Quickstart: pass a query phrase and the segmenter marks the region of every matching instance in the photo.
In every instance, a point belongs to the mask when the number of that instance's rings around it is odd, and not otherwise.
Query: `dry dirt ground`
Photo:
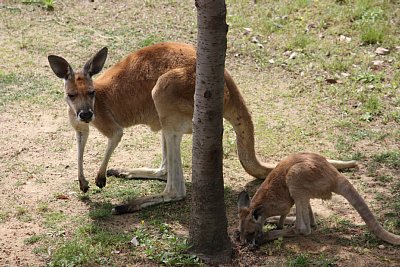
[[[67,239],[72,236],[77,225],[74,219],[87,214],[91,208],[87,201],[83,201],[77,185],[76,151],[74,133],[68,124],[62,93],[62,81],[55,78],[47,64],[46,55],[53,53],[66,56],[76,66],[83,63],[95,51],[103,45],[109,45],[111,52],[107,64],[111,64],[130,51],[146,44],[161,40],[195,42],[195,31],[186,30],[185,25],[195,28],[195,8],[191,5],[168,0],[161,3],[150,1],[56,1],[54,11],[47,11],[35,5],[22,5],[14,2],[0,1],[0,91],[2,95],[0,107],[0,233],[0,266],[45,266],[59,243],[50,244],[45,253],[35,251],[36,245],[28,243],[29,237],[44,235],[56,239],[61,236]],[[296,99],[293,104],[289,97],[280,97],[290,90],[298,75],[273,68],[261,71],[249,57],[237,55],[234,51],[229,51],[226,64],[242,91],[253,115],[256,127],[257,152],[261,160],[275,162],[288,153],[305,150],[325,153],[330,156],[338,156],[335,147],[336,137],[341,131],[331,123],[342,116],[335,107],[322,103],[317,107],[327,109],[317,117],[322,120],[311,131],[333,130],[330,134],[301,135],[285,142],[289,129],[282,129],[306,121],[315,114],[304,107],[309,101],[308,97]],[[313,261],[307,265],[330,266],[400,266],[400,248],[386,244],[366,234],[366,227],[355,211],[341,197],[335,196],[332,201],[326,202],[315,200],[313,204],[319,227],[309,236],[289,239],[269,244],[257,251],[250,251],[233,241],[234,255],[232,266],[284,266],[300,255],[304,255]],[[157,165],[159,161],[159,136],[142,125],[128,130],[109,164],[113,167],[132,167]],[[359,169],[344,173],[356,186],[382,222],[388,207],[374,197],[379,191],[386,197],[391,188],[379,188],[369,173],[369,166],[372,162],[372,155],[382,147],[388,150],[398,149],[398,141],[384,137],[380,140],[364,140],[357,144],[357,151],[362,151],[366,156],[359,161]],[[227,137],[223,137],[227,150],[224,165],[225,182],[229,190],[228,210],[229,232],[231,236],[237,224],[235,198],[242,188],[248,188],[253,193],[258,185],[240,166],[232,144],[234,137],[228,125]],[[105,138],[92,129],[85,155],[85,172],[91,184],[90,191],[95,189],[93,177],[100,163],[105,146]],[[140,221],[140,214],[113,217],[107,222],[117,228],[129,230]],[[45,209],[64,214],[62,232],[55,232],[47,225],[48,219],[43,215]],[[115,261],[118,266],[154,266],[159,265],[143,256],[137,259],[127,255],[129,261]],[[190,135],[183,141],[185,176],[190,182]],[[398,123],[392,122],[383,125],[378,121],[368,125],[377,132],[398,131]],[[389,174],[398,179],[398,170],[382,167],[377,171]],[[187,234],[188,222],[183,220],[180,234]],[[187,208],[190,204],[189,200],[176,204],[179,209]],[[181,10],[187,14],[180,18],[175,10]],[[161,11],[165,17],[160,23],[157,17]],[[122,21],[120,26],[112,26],[115,21]],[[264,133],[268,127],[275,130],[270,133]],[[398,225],[393,228],[399,233],[400,229]],[[115,198],[113,204],[123,201]]]

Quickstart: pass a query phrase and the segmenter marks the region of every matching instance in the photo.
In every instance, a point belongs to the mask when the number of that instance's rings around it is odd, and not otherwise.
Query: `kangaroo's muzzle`
[[[91,120],[92,122],[93,116],[94,118],[94,113],[90,110],[85,111],[81,110],[82,111],[79,111],[77,115],[79,120],[84,122],[89,123]]]

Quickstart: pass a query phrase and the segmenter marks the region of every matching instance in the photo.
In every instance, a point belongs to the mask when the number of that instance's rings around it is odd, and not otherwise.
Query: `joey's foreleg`
[[[167,180],[167,151],[165,138],[163,132],[161,135],[162,157],[161,165],[158,169],[146,168],[147,167],[140,168],[136,168],[131,170],[117,169],[111,169],[107,171],[107,176],[114,176],[119,178],[132,179],[153,179],[165,181]]]
[[[266,223],[275,224],[277,225],[277,229],[283,229],[283,226],[286,225],[292,225],[295,223],[296,217],[294,216],[289,216],[288,218],[287,213],[286,215],[278,216],[274,216],[267,218]]]
[[[77,149],[78,154],[77,160],[78,158],[78,177],[80,188],[80,190],[86,193],[87,192],[89,188],[89,184],[84,175],[83,166],[83,159],[84,151],[87,141],[89,134],[89,129],[88,127],[84,129],[79,131],[77,129],[76,133]]]
[[[99,170],[98,171],[95,182],[96,182],[96,185],[100,188],[104,187],[106,184],[106,172],[108,164],[109,161],[113,152],[118,145],[123,135],[123,130],[121,129],[117,129],[119,130],[114,131],[111,137],[108,138],[108,142],[105,154]]]

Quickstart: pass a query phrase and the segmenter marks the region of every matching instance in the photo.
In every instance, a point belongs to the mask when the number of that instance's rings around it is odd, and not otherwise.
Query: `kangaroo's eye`
[[[95,91],[92,91],[87,94],[91,97],[94,97],[95,95]]]
[[[68,94],[68,98],[72,100],[76,98],[77,94]]]

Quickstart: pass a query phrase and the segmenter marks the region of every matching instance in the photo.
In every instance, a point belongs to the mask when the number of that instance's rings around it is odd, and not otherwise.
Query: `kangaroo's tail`
[[[257,158],[255,154],[254,128],[251,116],[245,104],[244,100],[232,78],[226,70],[225,72],[225,80],[229,93],[229,99],[225,106],[224,116],[232,125],[236,134],[238,156],[241,163],[246,172],[255,177],[261,179],[265,179],[269,173],[277,164],[269,164],[261,163]]]
[[[341,169],[354,168],[357,166],[357,162],[353,160],[349,161],[345,161],[335,160],[328,159],[327,161],[335,167],[336,169],[341,170]]]
[[[349,181],[343,176],[339,174],[339,181],[335,190],[335,193],[339,194],[346,198],[349,202],[358,212],[367,225],[370,231],[374,233],[378,237],[383,240],[391,244],[396,245],[400,245],[400,236],[391,233],[387,231],[381,226],[372,213],[363,199]]]

